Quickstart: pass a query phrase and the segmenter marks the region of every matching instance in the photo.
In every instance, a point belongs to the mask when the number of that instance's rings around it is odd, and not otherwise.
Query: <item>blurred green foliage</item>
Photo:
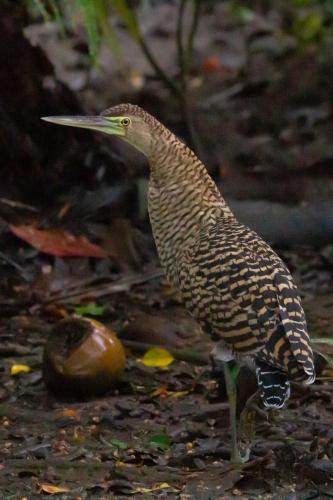
[[[310,44],[319,43],[332,36],[333,28],[333,0],[293,0],[289,2],[277,1],[270,0],[265,2],[265,9],[262,5],[262,13],[274,9],[291,22],[286,22],[285,29],[295,38],[298,43],[298,47],[302,48]],[[245,0],[230,0],[229,5],[229,11],[238,21],[245,24],[254,20],[255,12],[258,8],[260,13],[260,1],[254,9],[253,3]]]
[[[61,0],[56,2],[56,0],[26,0],[25,3],[32,16],[39,15],[47,22],[53,20],[57,21],[63,32],[66,23],[70,24],[75,31],[80,23],[84,26],[87,36],[90,55],[93,63],[95,64],[99,47],[102,40],[106,41],[111,49],[115,54],[119,54],[120,46],[113,27],[112,17],[117,17],[126,27],[132,36],[137,39],[139,35],[139,28],[135,10],[130,7],[126,0]]]
[[[146,51],[145,43],[142,36],[138,19],[138,13],[140,9],[152,8],[151,0],[20,0],[27,7],[32,17],[40,16],[47,22],[53,20],[57,21],[63,33],[65,32],[65,26],[70,26],[75,32],[82,24],[86,32],[92,62],[96,63],[97,55],[101,42],[106,41],[114,54],[119,55],[121,51],[120,44],[114,26],[119,24],[125,27],[134,40]],[[332,34],[333,28],[333,0],[293,0],[289,2],[265,2],[266,8],[287,11],[291,22],[288,29],[297,41],[300,48],[315,43],[319,43]],[[252,2],[244,0],[229,0],[230,12],[242,23],[252,22],[255,11]],[[187,0],[178,0],[179,5],[187,3]],[[188,0],[195,6],[199,0]],[[9,4],[8,0],[0,0],[0,3]]]

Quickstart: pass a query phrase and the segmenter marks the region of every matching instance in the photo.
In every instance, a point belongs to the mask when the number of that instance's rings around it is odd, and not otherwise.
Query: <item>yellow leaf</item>
[[[165,386],[161,386],[163,387],[160,387],[151,392],[150,397],[155,397],[160,396],[165,397],[169,396],[170,393]]]
[[[15,364],[11,366],[10,374],[13,376],[19,373],[27,373],[31,371],[31,367],[27,365],[19,364]]]
[[[182,397],[188,395],[190,391],[189,390],[185,390],[183,391],[177,391],[170,393],[171,398],[172,397],[176,397],[177,398]]]
[[[150,348],[145,354],[141,361],[145,366],[156,367],[165,367],[171,364],[174,360],[174,358],[170,352],[165,349],[161,348]]]
[[[172,486],[165,482],[163,483],[157,484],[155,485],[151,488],[140,487],[134,490],[134,493],[148,493],[164,489],[172,490],[173,492],[177,492],[180,490],[179,489]]]
[[[188,395],[190,391],[189,390],[179,391],[168,391],[166,387],[162,386],[154,390],[150,395],[150,397],[155,397],[159,396],[163,398],[170,397],[177,397],[175,398],[182,397]]]
[[[79,420],[80,418],[80,412],[77,410],[76,409],[64,408],[63,411],[63,416],[66,417],[75,419]]]
[[[39,493],[43,493],[42,492],[50,494],[63,493],[71,491],[67,488],[63,487],[59,487],[48,484],[38,484],[38,489]]]
[[[120,460],[118,460],[115,462],[115,466],[118,467],[120,467],[139,468],[143,466],[143,462],[137,463],[127,463]]]

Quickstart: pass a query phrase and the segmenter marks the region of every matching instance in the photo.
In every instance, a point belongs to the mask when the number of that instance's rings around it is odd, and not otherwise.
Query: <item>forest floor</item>
[[[148,498],[211,499],[302,499],[333,498],[333,434],[332,369],[322,360],[317,363],[319,378],[313,386],[293,385],[291,399],[284,410],[267,414],[267,419],[258,417],[250,461],[240,468],[229,464],[228,406],[221,376],[213,372],[208,361],[209,341],[203,338],[194,321],[185,314],[176,297],[161,279],[141,273],[133,286],[126,275],[108,284],[110,290],[97,299],[94,293],[102,287],[76,286],[81,295],[77,298],[64,291],[61,295],[39,294],[29,285],[10,282],[13,273],[3,265],[1,296],[2,314],[0,328],[1,346],[0,433],[0,491],[3,499],[45,498],[51,493],[62,499]],[[104,396],[84,401],[59,401],[48,392],[44,384],[41,368],[43,348],[50,326],[88,300],[105,306],[98,320],[115,327],[124,341],[135,338],[137,342],[163,344],[167,349],[197,354],[199,362],[176,360],[166,368],[155,368],[144,365],[138,351],[128,349],[125,375],[113,390]],[[285,258],[302,268],[302,283],[311,333],[318,337],[329,336],[332,330],[333,298],[329,277],[316,251],[284,253]],[[241,400],[255,389],[254,380],[247,375],[239,378]],[[12,365],[26,365],[31,371],[12,374]],[[312,291],[316,286],[322,292],[314,298]],[[116,282],[120,291],[113,294]],[[330,346],[324,346],[327,356]]]
[[[206,339],[159,274],[144,267],[152,258],[152,240],[147,229],[146,197],[141,185],[145,172],[142,160],[117,143],[42,123],[38,117],[53,114],[77,114],[78,98],[86,113],[94,114],[115,103],[130,101],[142,105],[188,142],[189,128],[175,103],[150,66],[141,50],[120,22],[116,33],[125,49],[120,62],[103,46],[97,71],[90,61],[83,36],[64,37],[57,23],[33,23],[25,30],[34,47],[26,47],[14,29],[17,19],[3,16],[3,46],[18,51],[2,60],[1,104],[4,108],[0,208],[0,500],[46,498],[51,495],[61,499],[158,498],[212,500],[224,499],[301,500],[333,498],[333,325],[332,168],[332,91],[327,82],[332,80],[332,38],[323,19],[319,24],[316,6],[306,1],[298,22],[290,22],[296,12],[292,2],[272,2],[270,12],[260,13],[246,9],[228,9],[239,2],[215,2],[215,7],[202,13],[195,42],[189,85],[195,125],[201,139],[207,166],[229,201],[263,203],[252,212],[253,224],[242,218],[267,240],[291,248],[280,252],[299,285],[315,349],[323,353],[316,358],[317,382],[311,386],[292,385],[292,396],[285,409],[257,419],[250,460],[241,467],[230,466],[228,406],[222,376],[209,365],[210,339]],[[77,311],[78,306],[116,331],[128,350],[124,378],[107,395],[86,400],[59,400],[46,389],[42,371],[43,349],[51,327]],[[144,10],[139,21],[147,42],[169,76],[179,80],[174,2],[154,2],[154,14]],[[141,360],[150,345],[161,345],[174,354],[175,360],[164,368],[148,367]],[[239,408],[256,388],[255,376],[244,370],[239,375]],[[107,258],[93,258],[99,248],[90,246],[85,238],[102,243],[99,251]],[[318,30],[304,40],[304,29],[314,23]],[[66,257],[74,248],[87,257]],[[37,51],[36,44],[44,49],[51,64]],[[251,205],[245,204],[242,212],[251,216]],[[307,242],[311,247],[296,248],[296,244]],[[68,87],[60,89],[59,80]]]

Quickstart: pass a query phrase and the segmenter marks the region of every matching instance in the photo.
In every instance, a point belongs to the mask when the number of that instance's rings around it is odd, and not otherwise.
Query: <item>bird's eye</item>
[[[129,118],[123,118],[121,121],[121,125],[125,126],[125,127],[129,126],[129,125],[131,121]]]

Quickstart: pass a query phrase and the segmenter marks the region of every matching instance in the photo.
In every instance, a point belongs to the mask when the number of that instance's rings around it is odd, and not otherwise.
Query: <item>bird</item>
[[[154,238],[162,268],[171,284],[179,291],[185,307],[214,341],[212,357],[222,363],[229,405],[231,436],[231,463],[242,463],[250,457],[240,449],[237,433],[236,400],[236,382],[232,370],[232,360],[250,365],[256,373],[260,405],[264,408],[281,409],[290,396],[290,381],[295,380],[307,384],[313,383],[315,379],[314,359],[304,313],[299,292],[286,265],[270,246],[255,232],[237,220],[205,166],[191,149],[172,132],[144,109],[134,104],[119,104],[107,109],[97,116],[65,116],[43,117],[46,121],[62,125],[89,129],[118,137],[145,155],[150,167],[148,190],[148,210]]]

